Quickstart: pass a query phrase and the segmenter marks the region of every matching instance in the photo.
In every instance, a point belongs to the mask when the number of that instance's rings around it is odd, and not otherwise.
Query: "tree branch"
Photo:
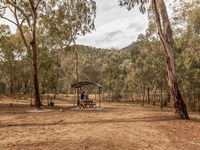
[[[33,0],[29,0],[30,6],[32,10],[33,12],[35,8]]]
[[[25,18],[23,18],[20,24],[20,26],[21,28],[25,20]]]
[[[29,46],[23,32],[22,27],[23,19],[21,23],[20,24],[17,16],[17,9],[15,6],[14,11],[14,16],[17,23],[16,23],[18,28],[23,40],[25,45],[27,49],[28,50],[29,50]]]
[[[36,3],[35,9],[37,9],[39,5],[39,3],[43,0],[38,0],[37,5]]]
[[[17,27],[17,25],[18,24],[13,21],[1,15],[0,14],[0,18],[1,18],[10,22],[16,25]]]
[[[30,22],[28,17],[24,11],[18,6],[17,7],[16,3],[9,1],[11,0],[6,0],[6,3],[14,7],[15,8],[25,17],[28,24],[30,27]]]
[[[158,35],[159,35],[162,42],[164,46],[165,52],[166,56],[167,55],[166,46],[165,47],[164,36],[162,30],[162,28],[160,16],[158,12],[157,3],[156,5],[156,0],[152,0],[152,4],[154,15],[155,13],[156,23],[158,27]]]

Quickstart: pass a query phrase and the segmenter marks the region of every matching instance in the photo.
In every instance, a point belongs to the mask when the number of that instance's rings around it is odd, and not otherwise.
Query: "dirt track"
[[[103,103],[104,109],[100,111],[78,111],[70,110],[68,106],[64,108],[62,113],[59,108],[55,108],[50,112],[42,112],[32,113],[27,111],[35,108],[25,107],[10,107],[0,106],[0,150],[77,150],[96,150],[114,150],[118,149],[122,150],[131,149],[135,150],[139,149],[168,150],[174,150],[178,149],[183,150],[200,150],[200,120],[196,119],[192,119],[191,121],[175,120],[172,113],[165,110],[161,111],[160,109],[135,106],[125,106],[117,104],[113,104]]]

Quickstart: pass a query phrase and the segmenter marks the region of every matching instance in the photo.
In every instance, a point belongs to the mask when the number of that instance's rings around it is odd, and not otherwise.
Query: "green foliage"
[[[95,29],[94,20],[96,16],[96,5],[95,1],[91,0],[69,0],[63,1],[61,0],[54,3],[49,3],[47,6],[46,10],[47,10],[46,14],[42,15],[42,19],[40,20],[40,24],[42,27],[42,33],[49,37],[50,43],[52,43],[57,46],[61,49],[66,52],[71,50],[70,49],[69,45],[74,42],[73,41],[77,39],[77,36],[83,36],[88,33]]]
[[[128,10],[130,10],[136,6],[139,5],[139,10],[143,13],[145,13],[147,9],[147,5],[146,4],[150,1],[148,0],[118,0],[120,5],[120,6],[124,6],[127,7]]]
[[[96,16],[96,8],[95,1],[91,0],[68,0],[64,1],[60,0],[47,0],[42,2],[39,8],[39,19],[37,32],[38,64],[38,69],[40,89],[40,93],[72,93],[70,86],[76,81],[75,74],[75,65],[74,60],[78,58],[79,66],[78,72],[80,81],[89,81],[101,84],[105,93],[112,93],[113,101],[120,100],[119,97],[126,93],[130,92],[136,94],[147,96],[147,89],[151,93],[162,91],[165,99],[168,91],[166,76],[164,50],[161,42],[158,38],[156,25],[150,8],[148,11],[149,15],[149,24],[145,34],[138,35],[138,39],[128,46],[121,50],[111,49],[102,49],[80,45],[75,46],[79,55],[74,56],[75,41],[78,36],[82,36],[94,30],[94,20]],[[173,26],[176,31],[174,34],[176,45],[175,53],[176,59],[178,81],[185,100],[191,109],[196,110],[200,110],[198,103],[199,98],[200,80],[200,50],[199,22],[200,18],[199,1],[185,2],[181,0],[180,7],[175,5],[177,9],[174,9]],[[19,33],[11,34],[9,27],[5,25],[0,25],[0,68],[1,82],[6,82],[9,92],[12,88],[14,92],[30,93],[33,86],[32,80],[32,73],[31,60],[32,52],[28,51],[24,45]],[[142,12],[146,11],[147,0],[119,0],[121,6],[124,6],[130,9],[138,5]],[[26,39],[31,42],[31,33],[27,23],[22,28]],[[30,18],[30,13],[27,8],[29,7],[27,1],[18,1]],[[0,1],[1,11],[0,13],[3,14],[5,10],[3,1]],[[87,90],[94,92],[96,91],[92,87]],[[20,22],[24,18],[20,16]]]
[[[189,16],[189,20],[188,18],[189,22],[188,20],[189,24],[190,26],[191,24],[192,31],[197,34],[200,35],[200,7],[198,8],[196,8]]]

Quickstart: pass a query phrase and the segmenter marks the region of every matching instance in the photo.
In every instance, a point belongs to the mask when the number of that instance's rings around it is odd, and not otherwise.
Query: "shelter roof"
[[[85,82],[78,82],[70,86],[73,88],[79,88],[86,85],[92,85],[96,86],[100,88],[104,87],[103,86],[99,84],[87,81],[83,81]]]

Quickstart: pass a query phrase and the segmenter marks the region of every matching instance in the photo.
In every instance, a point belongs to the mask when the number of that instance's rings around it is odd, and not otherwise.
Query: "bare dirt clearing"
[[[14,107],[8,107],[8,104],[4,104],[4,98],[0,102],[0,150],[58,150],[71,150],[82,149],[91,150],[95,149],[99,150],[128,149],[154,149],[167,150],[171,149],[190,150],[200,150],[200,120],[196,119],[192,119],[189,121],[173,119],[173,113],[167,111],[154,108],[149,108],[129,105],[125,106],[120,104],[108,103],[103,103],[104,109],[96,111],[78,111],[70,109],[71,103],[67,104],[66,101],[59,101],[59,106],[52,108],[52,111],[44,112],[28,112],[29,110],[33,110],[36,108],[31,108],[25,105],[14,105]],[[59,111],[62,105],[63,112]]]

